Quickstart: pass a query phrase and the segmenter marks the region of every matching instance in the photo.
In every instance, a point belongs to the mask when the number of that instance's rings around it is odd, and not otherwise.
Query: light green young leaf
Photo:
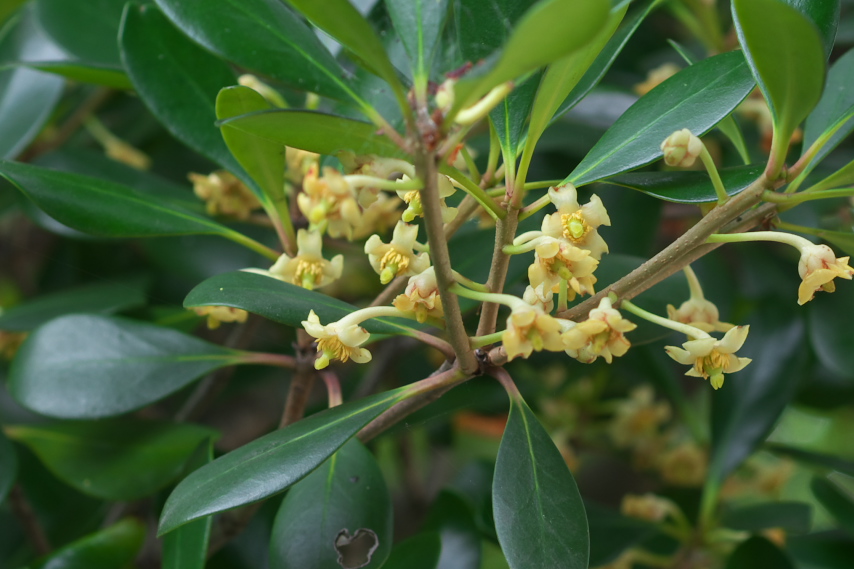
[[[78,314],[57,318],[32,332],[18,352],[9,373],[9,391],[16,400],[28,409],[51,417],[77,419],[115,416],[144,406],[177,391],[206,373],[221,367],[238,363],[241,352],[227,349],[168,328],[112,317]]]
[[[854,118],[845,119],[854,109],[854,48],[834,62],[828,72],[826,88],[820,100],[815,108],[807,118],[804,129],[804,140],[803,147],[805,151],[822,135],[836,126],[840,120],[845,120],[845,124],[825,143],[823,147],[813,159],[811,165],[818,163],[854,131]]]
[[[283,491],[306,476],[321,464],[372,420],[401,400],[408,388],[404,387],[396,390],[381,393],[329,409],[257,439],[221,457],[192,473],[177,486],[164,505],[161,516],[159,532],[162,535],[196,519],[260,500]]]
[[[115,569],[127,566],[135,559],[145,540],[146,528],[142,522],[134,518],[127,518],[107,528],[79,539],[29,564],[26,569]]]
[[[798,10],[779,0],[733,0],[732,9],[738,37],[751,69],[771,109],[775,127],[769,166],[774,174],[782,170],[791,137],[797,127],[809,114],[819,101],[824,85],[826,61],[822,40],[815,25]],[[786,35],[781,42],[781,33]]]
[[[484,63],[458,82],[455,87],[455,103],[451,114],[470,105],[495,86],[518,78],[587,45],[607,22],[610,6],[607,0],[543,0],[535,5],[523,15],[505,45]],[[566,27],[571,22],[571,33]]]
[[[201,442],[215,435],[214,431],[197,425],[123,419],[103,421],[85,422],[79,421],[5,427],[9,436],[32,450],[49,470],[61,480],[84,494],[112,501],[136,500],[150,495],[176,478],[193,452]]]
[[[289,490],[276,515],[270,542],[270,569],[339,569],[343,566],[376,569],[381,568],[390,554],[392,543],[392,500],[381,471],[370,451],[357,440],[351,439],[317,469],[296,484]],[[354,541],[348,546],[346,542],[348,538]]]
[[[631,106],[608,130],[565,181],[580,186],[637,168],[662,157],[660,145],[672,132],[685,128],[699,136],[711,129],[730,113],[750,92],[755,84],[744,58],[740,52],[729,52],[703,60],[681,71],[659,85]]]
[[[548,567],[574,569],[587,569],[589,553],[589,531],[583,503],[574,480],[564,460],[546,431],[522,399],[514,399],[497,458],[493,486],[493,512],[498,539],[512,569],[526,569],[532,567]]]

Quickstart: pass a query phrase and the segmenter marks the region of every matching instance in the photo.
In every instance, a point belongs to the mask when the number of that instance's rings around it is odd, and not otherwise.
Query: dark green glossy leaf
[[[55,319],[32,332],[20,349],[10,370],[9,390],[15,399],[29,409],[48,416],[63,418],[97,418],[117,415],[146,405],[174,392],[214,369],[236,363],[241,353],[217,346],[173,330],[149,324],[111,317],[88,315],[70,315]]]
[[[64,80],[59,77],[22,67],[0,70],[0,158],[14,158],[37,136],[49,118],[64,88]]]
[[[526,154],[532,154],[536,143],[563,103],[605,48],[624,16],[628,7],[626,5],[620,8],[612,9],[607,22],[587,45],[569,55],[562,58],[549,65],[545,72],[533,103],[526,147]]]
[[[247,181],[245,174],[229,151],[216,124],[215,99],[222,88],[236,84],[235,76],[229,65],[193,43],[170,23],[153,5],[139,6],[129,3],[125,11],[119,38],[123,63],[137,92],[150,110],[171,133],[190,147]]]
[[[613,35],[576,85],[559,106],[552,118],[552,122],[574,107],[599,83],[640,25],[656,4],[657,0],[648,0],[646,4],[636,10]]]
[[[296,89],[312,92],[335,99],[352,100],[352,93],[345,72],[302,19],[281,0],[220,0],[212,10],[208,0],[157,0],[157,4],[171,21],[196,42],[208,50],[245,68],[259,72],[278,80]]]
[[[294,327],[300,327],[302,321],[306,319],[310,311],[314,310],[323,324],[335,321],[355,311],[356,307],[330,296],[313,291],[260,274],[239,271],[215,276],[204,281],[190,291],[184,301],[184,307],[207,306],[229,306],[242,309],[265,317],[271,320]],[[375,318],[364,322],[360,325],[373,334],[390,334],[399,335],[412,329],[397,318]]]
[[[42,70],[78,81],[89,82],[122,89],[130,88],[131,84],[118,63],[103,63],[104,56],[97,56],[93,59],[80,59],[58,45],[55,38],[50,37],[39,20],[40,2],[30,2],[15,17],[3,31],[3,38],[0,42],[0,66],[24,66]],[[92,28],[118,27],[118,18],[113,22],[105,21],[93,24]],[[109,60],[109,52],[117,53],[115,32],[105,58]],[[85,38],[89,35],[79,33],[79,28],[75,28],[78,38]],[[53,0],[52,4],[68,4],[68,10],[72,9],[72,4],[57,2]],[[118,2],[119,14],[120,16],[122,3]]]
[[[240,239],[240,234],[203,216],[164,204],[161,199],[103,179],[52,170],[14,162],[0,161],[0,174],[11,182],[47,214],[67,226],[92,235],[117,238],[199,234],[214,234],[233,239]]]
[[[523,135],[540,84],[541,74],[537,73],[527,78],[524,82],[515,88],[489,115],[498,137],[504,154],[511,163],[518,154],[520,144],[524,142]]]
[[[771,528],[782,528],[789,534],[805,534],[810,532],[812,513],[812,507],[809,503],[795,502],[768,502],[729,510],[725,513],[722,519],[722,524],[730,529],[755,533]]]
[[[738,353],[738,357],[749,357],[754,360],[742,371],[727,377],[725,385],[714,393],[712,408],[712,449],[708,479],[712,485],[721,481],[741,464],[765,438],[772,428],[783,410],[793,397],[798,384],[801,380],[808,353],[801,348],[804,341],[805,327],[801,319],[793,314],[784,314],[769,307],[762,307],[752,320],[750,334],[744,346]]]
[[[132,562],[141,548],[145,539],[146,527],[142,522],[132,518],[128,518],[98,532],[71,543],[43,558],[28,565],[26,569],[122,569]]]
[[[805,536],[797,536],[786,540],[786,548],[797,564],[797,568],[820,569],[849,569],[854,555],[854,539],[837,532],[823,532]]]
[[[674,171],[628,173],[604,180],[603,182],[636,190],[666,201],[681,203],[702,203],[715,202],[717,197],[709,175],[704,171]],[[764,164],[719,169],[719,173],[729,196],[736,195],[745,189],[761,175],[765,168]]]
[[[779,0],[733,0],[732,9],[739,40],[754,76],[770,107],[775,122],[775,141],[779,141],[778,160],[785,159],[785,150],[793,132],[819,101],[823,89],[826,60],[821,38],[816,27],[798,10]],[[780,30],[785,30],[786,41],[780,41]]]
[[[321,3],[314,0],[286,0],[310,20],[316,26],[327,33],[353,54],[358,62],[385,80],[398,95],[401,105],[407,104],[403,87],[380,39],[371,25],[348,0],[325,0]]]
[[[674,131],[686,128],[698,136],[711,129],[731,112],[752,90],[754,82],[747,64],[740,52],[730,52],[708,58],[683,70],[656,87],[630,107],[602,137],[566,180],[578,186],[634,169],[656,160],[662,156],[660,145]]]
[[[219,123],[221,127],[227,126],[272,142],[322,154],[331,155],[341,150],[351,150],[357,154],[376,154],[382,156],[404,156],[403,151],[387,138],[378,134],[377,127],[373,124],[321,112],[285,109],[267,110],[224,120]]]
[[[812,22],[817,27],[821,37],[826,57],[830,56],[834,43],[836,37],[840,14],[841,5],[840,0],[782,0],[798,10]]]
[[[483,63],[455,85],[455,109],[466,108],[492,88],[504,82],[516,79],[585,46],[593,40],[607,21],[610,7],[608,3],[597,0],[544,0],[535,4],[521,17],[504,46]],[[572,22],[573,33],[566,33],[566,22]]]
[[[406,391],[405,387],[396,390],[377,394],[321,412],[259,438],[221,457],[191,474],[180,483],[166,501],[160,519],[160,535],[198,518],[254,502],[283,491],[309,474],[372,420],[401,400]]]
[[[839,286],[834,294],[819,294],[806,305],[809,338],[813,349],[822,363],[830,369],[845,377],[850,377],[854,368],[854,353],[851,348],[854,343],[854,332],[845,318],[840,318],[839,314],[851,314],[854,309],[854,286],[844,281],[837,281]]]
[[[212,517],[208,516],[185,525],[163,537],[162,569],[204,569],[207,560],[208,546],[211,531]],[[211,441],[206,441],[196,449],[196,451],[188,462],[188,470],[193,471],[213,461],[213,446]]]
[[[148,284],[146,279],[137,278],[119,281],[105,282],[81,286],[55,293],[43,295],[8,309],[0,313],[0,330],[21,331],[29,331],[59,316],[75,313],[89,313],[110,314],[144,305],[146,301],[145,292]]]
[[[807,118],[804,129],[804,140],[803,149],[807,149],[826,131],[836,126],[838,122],[854,110],[854,58],[854,48],[840,58],[830,67],[827,77],[827,82],[823,95],[815,108]],[[813,164],[818,163],[854,131],[854,118],[850,118],[829,140],[813,160]]]
[[[574,480],[563,458],[551,438],[525,403],[521,399],[512,401],[510,413],[496,463],[493,491],[493,512],[498,539],[511,567],[515,569],[534,567],[567,568],[587,568],[589,553],[589,531],[583,503]]]
[[[790,558],[774,544],[764,537],[754,536],[739,544],[727,560],[726,569],[796,569]]]
[[[380,470],[372,454],[356,439],[349,441],[319,467],[289,490],[277,513],[270,542],[270,568],[275,569],[339,569],[349,567],[380,568],[389,555],[392,543],[392,507],[391,498]]]
[[[13,446],[5,436],[2,429],[0,429],[0,505],[4,501],[7,494],[14,483],[17,475],[17,458],[15,450]]]
[[[454,62],[457,67],[467,61],[473,63],[486,58],[494,51],[507,41],[514,26],[526,11],[535,4],[537,0],[454,0],[453,9],[457,48],[462,59]]]
[[[443,490],[436,499],[431,507],[424,525],[425,530],[438,532],[441,544],[441,551],[437,565],[437,569],[472,569],[481,567],[481,533],[475,521],[473,508],[456,492],[448,490]]]
[[[35,0],[35,13],[42,27],[57,44],[74,58],[88,64],[122,70],[117,43],[118,32],[125,0],[88,0],[83,3],[68,2],[67,0]]]
[[[428,79],[434,54],[442,32],[448,12],[449,0],[392,0],[385,0],[385,4],[396,31],[412,64],[414,77]]]
[[[83,493],[106,500],[119,501],[140,499],[153,493],[176,478],[191,455],[201,442],[215,434],[211,429],[195,425],[120,419],[94,422],[64,422],[48,424],[11,426],[6,428],[10,437],[29,447],[58,478]]]
[[[442,545],[439,535],[435,532],[424,532],[408,539],[395,546],[383,567],[385,569],[437,569]]]
[[[840,474],[836,474],[829,477],[822,477],[816,476],[811,480],[810,487],[815,497],[821,504],[843,528],[850,532],[854,532],[854,495],[847,491],[833,479]]]
[[[267,198],[273,201],[284,200],[285,149],[283,145],[245,132],[228,125],[222,125],[221,130],[223,138],[232,154],[261,188]],[[256,90],[242,86],[234,86],[220,90],[216,100],[216,111],[217,119],[221,120],[257,111],[268,110],[272,107]]]
[[[624,516],[605,507],[589,502],[585,502],[585,508],[588,520],[590,533],[590,567],[596,567],[613,562],[626,550],[655,534],[657,529],[653,524]]]
[[[804,464],[819,468],[821,470],[836,470],[854,477],[854,461],[849,460],[836,456],[818,453],[785,445],[777,444],[770,444],[763,447],[770,451],[793,459]]]

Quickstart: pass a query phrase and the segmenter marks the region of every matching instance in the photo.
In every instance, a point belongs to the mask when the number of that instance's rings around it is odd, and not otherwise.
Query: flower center
[[[410,257],[394,248],[390,248],[383,256],[380,261],[380,270],[381,268],[380,279],[382,284],[386,284],[391,281],[394,277],[399,275],[407,271],[410,263]]]
[[[698,358],[695,363],[695,368],[704,378],[708,378],[711,375],[720,375],[729,362],[729,354],[725,354],[721,353],[714,349],[710,354],[702,358]]]
[[[309,290],[313,290],[313,288],[319,284],[322,279],[323,273],[323,269],[321,261],[312,261],[299,259],[294,275],[293,283]]]
[[[567,239],[574,243],[579,243],[587,236],[591,229],[584,218],[583,214],[580,209],[571,214],[561,214],[561,220],[563,227],[563,236]]]
[[[343,344],[337,336],[333,336],[331,337],[327,337],[317,340],[318,351],[322,352],[328,359],[336,359],[345,362],[349,360],[353,348],[350,347]]]

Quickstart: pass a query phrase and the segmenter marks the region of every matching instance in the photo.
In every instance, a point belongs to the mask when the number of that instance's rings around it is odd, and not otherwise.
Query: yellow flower
[[[397,190],[396,193],[407,205],[402,215],[403,222],[411,222],[417,217],[423,217],[423,209],[421,199],[420,190]],[[438,185],[442,217],[443,223],[448,223],[454,219],[458,213],[457,209],[446,205],[445,199],[455,193],[455,188],[448,177],[443,175],[438,175]],[[410,180],[409,176],[404,175],[400,181],[405,182]]]
[[[740,358],[733,354],[740,349],[746,339],[750,326],[738,326],[729,330],[720,341],[710,336],[691,340],[682,344],[683,349],[672,346],[665,347],[667,354],[673,359],[682,364],[694,366],[685,375],[709,379],[713,388],[718,389],[723,385],[725,373],[733,373],[742,369],[752,361],[750,358]]]
[[[212,330],[218,328],[224,322],[237,322],[242,323],[246,321],[248,317],[248,313],[244,310],[227,306],[199,306],[191,308],[198,316],[207,316],[207,327]]]
[[[651,522],[662,522],[668,515],[677,510],[676,505],[670,500],[651,493],[647,493],[643,495],[625,494],[622,500],[620,510],[624,516],[645,520]]]
[[[220,215],[231,216],[241,220],[247,220],[252,211],[262,206],[255,195],[239,180],[229,172],[222,170],[214,172],[207,176],[195,173],[191,173],[187,176],[194,185],[194,192],[198,197],[206,202],[206,210],[209,215]]]
[[[398,222],[394,230],[391,243],[385,244],[378,235],[372,235],[365,244],[365,251],[368,256],[371,265],[380,277],[382,284],[386,284],[397,276],[407,276],[416,275],[424,271],[430,264],[429,256],[425,253],[416,254],[412,249],[415,245],[419,226]]]
[[[245,271],[258,273],[311,290],[328,285],[341,277],[343,266],[343,255],[337,255],[330,260],[326,260],[322,255],[322,237],[319,231],[300,229],[297,234],[298,254],[293,258],[284,253],[268,271],[253,269],[245,269]]]
[[[687,301],[683,302],[677,310],[673,305],[667,305],[668,319],[688,324],[706,332],[710,332],[714,331],[723,332],[729,331],[734,325],[719,320],[719,312],[716,306],[711,302],[703,298],[692,298]]]
[[[542,234],[557,239],[564,239],[576,247],[590,251],[590,256],[599,261],[603,253],[608,253],[608,247],[606,243],[598,233],[598,228],[602,225],[610,226],[611,222],[607,212],[600,198],[594,194],[588,203],[583,206],[579,206],[576,187],[569,183],[560,186],[550,188],[548,192],[550,200],[559,210],[555,213],[546,215],[542,223],[541,230]]]
[[[620,401],[616,404],[614,416],[609,427],[609,432],[615,444],[620,448],[635,447],[642,443],[655,439],[658,434],[659,427],[670,419],[671,413],[670,405],[666,401],[656,402],[654,390],[649,385],[643,385],[631,391],[628,398]]]
[[[322,176],[318,176],[318,169],[316,165],[311,165],[303,180],[303,192],[297,195],[297,203],[300,210],[310,223],[310,229],[317,229],[322,232],[326,231],[331,237],[339,237],[344,236],[351,240],[354,229],[361,223],[361,211],[356,199],[355,191],[339,172],[333,168],[325,167]]]
[[[541,284],[535,288],[529,285],[524,292],[522,297],[523,301],[532,306],[542,309],[545,313],[550,314],[554,308],[554,294],[551,289],[546,289],[544,284]]]
[[[798,270],[802,280],[798,290],[798,304],[802,305],[814,298],[814,293],[820,290],[835,292],[835,284],[832,280],[837,277],[850,280],[854,274],[854,269],[848,265],[849,257],[836,258],[832,249],[826,245],[810,245],[802,247]]]
[[[668,483],[679,486],[692,487],[701,486],[705,480],[708,469],[708,457],[706,452],[694,443],[690,442],[685,442],[661,455],[658,464],[658,469],[663,479]]]
[[[410,278],[404,293],[397,296],[393,302],[394,307],[405,312],[415,312],[416,320],[422,324],[429,317],[440,319],[444,317],[443,309],[435,274],[434,268],[430,267],[421,273]]]
[[[593,274],[599,262],[591,256],[590,251],[573,246],[568,241],[547,237],[541,237],[539,242],[536,246],[535,262],[529,266],[528,273],[530,284],[535,289],[544,283],[546,288],[556,292],[562,280],[567,280],[569,287],[568,301],[572,301],[577,294],[595,294],[594,285],[597,279]]]
[[[375,233],[385,233],[389,230],[394,227],[401,217],[401,212],[399,208],[400,203],[397,199],[390,197],[388,194],[382,193],[378,195],[376,200],[363,210],[360,223],[353,228],[352,240],[360,240],[369,236]]]
[[[365,363],[370,361],[372,357],[368,349],[358,347],[369,339],[370,335],[364,328],[356,324],[347,324],[345,319],[325,325],[321,325],[318,317],[312,309],[307,320],[301,323],[308,334],[317,339],[317,351],[319,355],[315,362],[314,367],[319,370],[328,366],[333,359],[345,362],[351,359],[358,363]]]
[[[673,63],[668,62],[649,71],[645,81],[634,86],[633,89],[636,94],[640,96],[644,95],[680,71],[681,67]]]
[[[502,341],[510,361],[521,354],[525,358],[529,357],[533,351],[563,351],[563,343],[560,336],[561,326],[557,319],[545,313],[542,309],[525,304],[519,303],[512,311],[507,320],[507,326],[502,335]]]
[[[665,163],[670,166],[683,167],[690,167],[700,155],[704,147],[701,140],[687,129],[682,129],[672,134],[661,143],[661,150],[663,151]]]
[[[638,326],[623,318],[617,310],[612,308],[611,301],[606,297],[601,300],[598,308],[591,310],[586,321],[572,324],[561,336],[567,354],[585,363],[592,363],[600,356],[611,364],[613,357],[620,357],[626,353],[631,345],[629,341],[625,338],[624,333],[633,330]]]
[[[290,182],[296,185],[301,185],[305,176],[313,167],[317,170],[317,164],[320,158],[318,154],[290,147],[286,147],[286,179]]]

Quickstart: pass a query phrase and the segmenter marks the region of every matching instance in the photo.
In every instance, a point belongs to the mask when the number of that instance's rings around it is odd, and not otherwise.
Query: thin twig
[[[297,342],[295,346],[296,356],[296,366],[290,382],[289,390],[280,422],[280,428],[285,427],[298,421],[303,418],[306,406],[314,380],[317,375],[314,365],[316,353],[312,346],[314,339],[302,329],[297,329]]]
[[[11,490],[9,496],[9,502],[14,514],[18,519],[27,537],[32,544],[36,552],[39,556],[48,554],[52,549],[46,534],[23,490],[20,485],[16,484]]]

